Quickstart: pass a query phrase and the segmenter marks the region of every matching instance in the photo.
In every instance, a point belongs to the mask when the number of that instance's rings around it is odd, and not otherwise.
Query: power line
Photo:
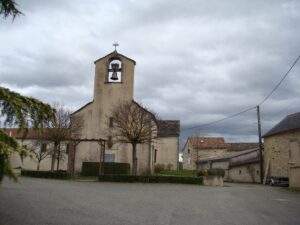
[[[182,129],[182,131],[186,130],[190,130],[198,128],[200,128],[212,125],[216,123],[218,123],[225,120],[235,117],[251,110],[255,109],[257,107],[255,106],[253,107],[251,107],[239,112],[224,118],[208,123],[199,125],[193,127]]]
[[[258,105],[262,105],[276,90],[281,84],[288,75],[295,65],[296,65],[300,58],[300,54],[296,59],[292,65],[289,69],[281,79],[279,82],[272,90]]]
[[[198,129],[204,127],[212,125],[237,116],[254,109],[256,109],[257,106],[254,106],[241,111],[229,116],[212,122],[195,126],[193,127],[182,129],[182,131],[195,129],[198,128]],[[295,65],[296,65],[300,58],[300,54],[293,63],[289,69],[284,75],[279,82],[272,90],[258,105],[262,105],[276,90],[281,84],[288,75]]]

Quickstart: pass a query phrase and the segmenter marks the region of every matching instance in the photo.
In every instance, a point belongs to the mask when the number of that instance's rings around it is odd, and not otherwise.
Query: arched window
[[[112,83],[118,83],[122,82],[122,64],[121,60],[120,60],[116,58],[112,58],[109,63],[108,68],[108,73],[107,82]]]

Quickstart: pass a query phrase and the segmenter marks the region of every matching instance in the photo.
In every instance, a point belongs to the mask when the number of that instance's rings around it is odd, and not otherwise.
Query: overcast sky
[[[94,72],[94,60],[107,54],[113,50],[112,43],[117,40],[120,45],[117,51],[137,61],[135,79],[135,99],[158,113],[162,119],[180,119],[182,129],[222,118],[249,107],[254,106],[268,94],[300,53],[300,1],[295,0],[283,1],[222,1],[176,0],[144,1],[54,0],[50,1],[30,0],[18,0],[19,8],[24,14],[13,21],[0,19],[0,84],[27,95],[33,96],[47,102],[59,102],[68,106],[73,110],[92,100]],[[273,96],[261,108],[264,133],[286,115],[300,110],[300,62]],[[256,112],[253,110],[233,119],[202,129],[184,131],[182,137],[189,135],[216,135],[226,137],[228,141],[256,141]]]

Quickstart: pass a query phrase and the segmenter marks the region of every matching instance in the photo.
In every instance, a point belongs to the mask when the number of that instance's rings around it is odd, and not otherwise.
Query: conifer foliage
[[[6,126],[13,126],[18,128],[23,131],[24,137],[26,136],[26,131],[28,128],[41,129],[53,119],[55,111],[51,106],[40,101],[34,98],[21,95],[6,88],[0,87],[0,119],[4,124]],[[15,178],[14,174],[9,162],[9,158],[13,153],[18,152],[21,157],[25,155],[27,151],[18,145],[17,141],[12,137],[5,133],[3,128],[0,128],[0,182],[5,174],[12,178]]]

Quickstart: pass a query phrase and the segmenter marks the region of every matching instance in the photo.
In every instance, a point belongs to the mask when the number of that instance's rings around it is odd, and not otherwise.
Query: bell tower
[[[117,52],[116,48],[117,44],[114,44],[115,50],[109,54],[99,59],[94,62],[95,66],[94,93],[93,122],[96,129],[95,130],[96,136],[103,135],[108,127],[108,120],[111,113],[114,107],[122,102],[129,101],[133,101],[134,83],[134,75],[135,61]]]

